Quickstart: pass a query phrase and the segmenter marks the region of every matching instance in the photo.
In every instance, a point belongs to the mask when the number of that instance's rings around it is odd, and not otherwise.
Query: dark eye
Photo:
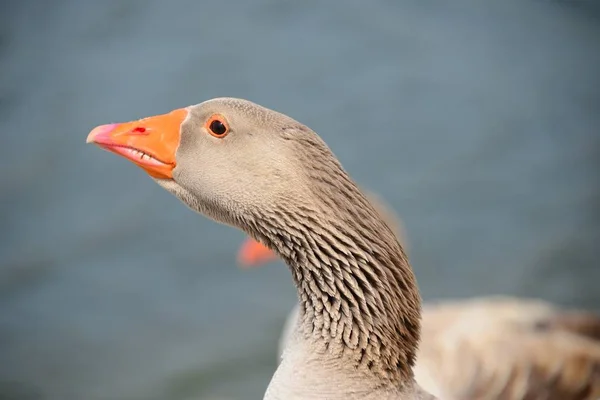
[[[211,132],[211,133],[218,137],[222,137],[223,136],[227,133],[228,129],[226,125],[220,120],[219,119],[215,119],[210,123],[209,128]]]
[[[203,127],[213,136],[220,139],[225,137],[229,132],[230,128],[224,116],[220,114],[214,114],[209,118],[207,119]]]

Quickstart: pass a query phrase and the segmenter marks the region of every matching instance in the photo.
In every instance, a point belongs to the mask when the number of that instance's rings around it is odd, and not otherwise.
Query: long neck
[[[297,287],[300,303],[300,324],[298,333],[303,339],[312,343],[320,354],[331,359],[342,359],[382,379],[394,382],[410,380],[420,333],[420,298],[413,273],[404,253],[395,236],[354,184],[348,180],[336,192],[313,190],[303,199],[280,199],[282,206],[267,210],[255,220],[256,226],[251,233],[277,252],[290,267]]]

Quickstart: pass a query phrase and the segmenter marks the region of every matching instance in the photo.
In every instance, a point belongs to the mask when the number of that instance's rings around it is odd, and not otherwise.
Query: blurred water
[[[537,296],[568,305],[597,308],[599,299],[600,168],[600,10],[596,3],[581,1],[339,1],[335,2],[245,1],[65,0],[4,2],[0,20],[0,168],[0,235],[0,399],[167,399],[171,400],[260,398],[275,367],[276,339],[295,297],[288,271],[279,263],[248,273],[235,267],[235,252],[244,235],[195,215],[129,163],[84,143],[88,131],[98,124],[138,118],[220,96],[245,97],[288,114],[319,131],[360,184],[382,194],[402,215],[409,235],[410,253],[425,298],[501,293]]]

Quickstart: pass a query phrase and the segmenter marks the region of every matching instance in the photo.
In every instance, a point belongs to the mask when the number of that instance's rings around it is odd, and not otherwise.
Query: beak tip
[[[248,237],[241,247],[238,252],[238,263],[242,268],[247,269],[257,267],[270,261],[276,258],[273,252],[265,246],[258,242]]]
[[[93,129],[88,135],[86,139],[86,143],[94,143],[96,142],[98,138],[102,138],[103,137],[108,138],[109,134],[119,125],[117,124],[107,124],[105,125],[101,125]]]

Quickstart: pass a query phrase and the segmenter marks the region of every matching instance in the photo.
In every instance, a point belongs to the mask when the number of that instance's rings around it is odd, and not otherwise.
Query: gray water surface
[[[525,0],[486,1],[258,1],[58,0],[51,2],[4,2],[0,20],[0,224],[0,399],[127,400],[256,399],[262,395],[275,368],[276,341],[295,296],[289,273],[280,262],[252,271],[239,271],[234,256],[244,234],[197,216],[128,162],[84,143],[87,133],[96,125],[157,114],[219,96],[244,97],[293,116],[321,134],[360,185],[380,193],[402,216],[409,238],[409,252],[425,299],[500,293],[535,296],[572,306],[599,309],[600,165],[600,10],[594,2]]]

